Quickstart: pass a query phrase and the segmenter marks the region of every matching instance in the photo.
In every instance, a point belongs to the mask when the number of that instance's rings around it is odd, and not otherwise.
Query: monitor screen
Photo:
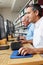
[[[7,20],[7,34],[10,35],[11,33],[10,27],[11,29],[11,24],[9,20]]]
[[[11,30],[12,34],[15,33],[15,27],[13,23],[11,23]]]
[[[2,15],[0,15],[0,39],[2,39],[6,37],[5,30],[4,23],[4,19]]]

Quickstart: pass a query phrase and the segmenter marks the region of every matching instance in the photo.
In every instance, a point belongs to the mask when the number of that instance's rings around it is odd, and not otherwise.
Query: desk
[[[31,58],[27,58],[15,59],[10,59],[10,54],[12,53],[11,49],[7,49],[9,50],[0,50],[0,65],[41,65],[42,64],[43,65],[43,57],[42,57],[38,54],[35,55]]]

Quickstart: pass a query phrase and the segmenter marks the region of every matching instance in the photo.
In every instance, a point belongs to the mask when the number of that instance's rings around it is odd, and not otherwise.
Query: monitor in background
[[[13,34],[15,31],[15,27],[13,23],[7,19],[6,21],[7,23],[6,30],[7,28],[6,36],[8,41],[8,37],[9,35],[13,36]]]
[[[13,32],[14,34],[15,28],[15,27],[13,23],[11,21],[7,20],[6,19],[7,23],[7,32],[10,36]]]
[[[10,31],[11,27],[11,23],[8,19],[7,22],[7,34],[10,35],[11,33],[11,29]]]
[[[12,34],[10,32],[10,27],[11,25],[9,20],[7,18],[6,23],[7,24],[6,27],[7,31],[6,32],[6,36],[8,42],[8,35]]]
[[[15,27],[13,23],[11,23],[11,33],[14,34],[15,34]]]

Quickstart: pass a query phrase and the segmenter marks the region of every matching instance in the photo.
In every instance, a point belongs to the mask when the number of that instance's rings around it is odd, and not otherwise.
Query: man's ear
[[[39,11],[37,9],[35,13],[36,13],[36,16],[39,15]]]

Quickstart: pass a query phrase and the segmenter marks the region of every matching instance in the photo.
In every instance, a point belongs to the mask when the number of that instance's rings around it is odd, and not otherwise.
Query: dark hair
[[[30,4],[32,5],[27,4],[26,8],[31,7],[32,7],[32,8],[34,11],[37,10],[39,11],[39,15],[41,18],[42,14],[42,9],[40,5],[38,4]]]

